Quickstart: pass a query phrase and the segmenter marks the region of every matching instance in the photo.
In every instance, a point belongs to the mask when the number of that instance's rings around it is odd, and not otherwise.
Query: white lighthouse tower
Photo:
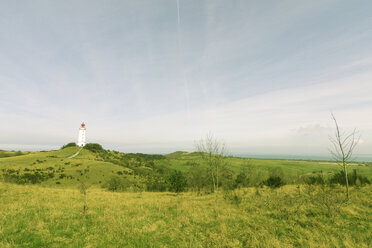
[[[82,147],[85,146],[86,142],[86,131],[85,124],[84,121],[81,125],[80,129],[79,130],[78,141],[77,145]]]

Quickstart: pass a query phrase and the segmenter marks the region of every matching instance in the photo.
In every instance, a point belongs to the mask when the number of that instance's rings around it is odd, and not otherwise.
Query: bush
[[[179,192],[185,191],[185,190],[187,186],[187,180],[186,178],[181,171],[174,171],[174,172],[170,174],[169,179],[168,177],[169,189],[170,191],[178,193]]]
[[[167,187],[167,183],[165,179],[164,178],[160,176],[155,176],[155,175],[151,177],[149,177],[147,178],[146,183],[146,189],[147,191],[158,192],[162,192],[166,191]]]
[[[269,178],[263,182],[263,184],[272,188],[278,188],[284,185],[285,185],[285,183],[283,179],[284,178],[284,174],[281,168],[279,167],[275,167],[277,168],[271,168],[269,171]]]
[[[264,185],[268,186],[272,188],[278,188],[284,185],[285,185],[285,184],[282,178],[278,176],[271,176],[266,180],[264,181]]]
[[[95,143],[89,143],[85,145],[84,148],[90,151],[95,153],[97,152],[104,151],[103,147],[99,144]]]
[[[369,184],[370,184],[370,182],[367,177],[360,175],[358,175],[356,168],[355,170],[354,168],[353,173],[349,174],[348,179],[348,184],[351,186],[358,184],[362,185]],[[333,184],[338,184],[346,186],[345,185],[346,183],[345,178],[345,174],[343,170],[340,171],[332,176],[330,180],[330,183]]]
[[[61,149],[62,149],[69,147],[75,147],[78,145],[74,142],[71,142],[61,147]]]
[[[249,178],[247,174],[243,171],[241,171],[237,176],[235,180],[235,187],[238,188],[243,187],[247,187],[249,184]]]
[[[191,189],[195,190],[200,193],[202,189],[207,189],[210,191],[212,190],[211,185],[212,185],[212,181],[207,169],[201,166],[199,166],[195,165],[190,168],[188,174],[188,183]]]
[[[116,192],[124,191],[128,189],[130,185],[129,182],[127,182],[123,179],[117,176],[113,176],[107,181],[105,186],[108,190]]]
[[[219,182],[218,180],[219,187],[221,187],[225,190],[232,190],[236,188],[234,173],[230,170],[224,167],[221,167],[219,173],[219,178],[218,176]]]
[[[321,175],[316,175],[318,176],[313,176],[305,177],[304,180],[305,183],[311,185],[316,185],[314,184],[321,185],[322,185],[326,183],[326,182],[323,176]]]
[[[20,151],[16,151],[18,152],[15,152],[14,156],[19,156],[24,154]]]

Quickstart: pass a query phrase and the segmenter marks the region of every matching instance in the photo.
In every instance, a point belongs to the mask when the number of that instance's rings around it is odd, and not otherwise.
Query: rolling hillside
[[[185,176],[194,175],[197,168],[207,168],[199,153],[176,152],[168,155],[127,154],[104,150],[93,152],[84,148],[74,158],[68,158],[80,151],[78,147],[68,147],[61,150],[29,153],[16,156],[0,158],[0,177],[5,182],[0,182],[0,247],[11,247],[331,247],[369,247],[372,241],[369,233],[371,229],[371,185],[351,187],[351,198],[349,202],[345,201],[344,187],[337,185],[298,184],[301,176],[322,174],[331,175],[341,169],[337,164],[326,162],[246,159],[230,157],[226,158],[226,166],[232,174],[225,175],[235,175],[246,170],[255,186],[219,191],[212,194],[207,191],[203,193],[187,192],[183,193],[157,192],[143,192],[147,191],[167,191],[167,177],[174,170],[182,171]],[[265,179],[272,168],[280,168],[288,184],[294,183],[298,185],[286,185],[275,190],[262,185],[256,186]],[[360,174],[371,178],[372,167],[368,164],[354,164],[350,169],[356,168]],[[125,183],[125,190],[115,188],[117,182]],[[128,191],[123,193],[109,192],[108,191]]]
[[[82,181],[87,184],[99,187],[103,185],[112,177],[118,177],[128,181],[129,184],[136,184],[144,189],[146,186],[140,185],[153,178],[165,177],[173,170],[179,170],[186,174],[196,167],[203,168],[207,168],[207,166],[201,157],[200,153],[177,152],[166,155],[126,154],[114,151],[105,150],[94,152],[84,149],[75,157],[69,158],[81,149],[78,147],[68,147],[63,149],[50,151],[38,152],[30,152],[22,155],[5,157],[0,158],[0,175],[2,175],[5,181],[21,184],[39,184],[43,186],[62,187],[77,187]],[[243,158],[227,157],[224,167],[233,173],[237,174],[242,171],[246,171],[256,178],[261,180],[267,176],[270,169],[280,167],[288,183],[295,182],[300,176],[318,174],[330,175],[341,170],[341,166],[330,162],[308,161],[274,160],[251,159]],[[350,166],[349,170],[356,169],[358,173],[372,179],[372,168],[370,164],[358,163]]]

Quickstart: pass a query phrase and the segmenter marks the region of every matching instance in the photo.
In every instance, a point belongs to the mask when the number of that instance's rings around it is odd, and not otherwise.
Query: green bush
[[[112,176],[106,183],[105,187],[109,190],[111,191],[118,192],[126,191],[130,186],[130,183],[128,182],[124,179],[117,176]]]
[[[185,191],[185,190],[187,186],[187,180],[186,178],[181,171],[173,171],[168,178],[169,188],[170,191],[178,193],[179,192]]]
[[[304,178],[304,182],[307,184],[312,185],[318,184],[316,185],[322,185],[326,183],[326,181],[322,175],[319,175],[315,176],[309,176]]]
[[[146,180],[146,189],[147,191],[156,192],[163,192],[167,190],[167,183],[165,179],[164,178],[160,176],[154,176],[156,175],[149,177]]]
[[[74,142],[71,142],[61,147],[61,149],[67,148],[70,147],[75,147],[78,145]]]
[[[282,178],[278,176],[271,176],[266,180],[264,181],[264,185],[265,185],[272,188],[278,188],[284,185],[285,185],[285,184]]]
[[[200,193],[202,189],[210,191],[212,190],[211,185],[212,185],[212,181],[211,177],[208,172],[207,168],[198,165],[194,165],[189,169],[188,176],[188,183],[190,188]]]
[[[90,151],[95,153],[97,152],[104,151],[103,147],[99,144],[95,143],[89,143],[85,145],[84,148]]]
[[[284,174],[281,168],[280,167],[277,167],[269,169],[269,178],[263,182],[263,184],[272,188],[278,188],[284,185],[285,185],[284,178]]]
[[[357,171],[355,168],[352,173],[348,175],[348,184],[351,186],[358,184],[362,185],[369,184],[370,184],[370,182],[367,177],[366,177],[362,175],[358,175]],[[345,172],[342,170],[337,173],[333,175],[330,179],[330,183],[332,184],[336,184],[345,185],[346,183],[345,176]]]
[[[248,175],[243,171],[241,171],[237,176],[235,180],[235,187],[238,188],[243,187],[247,187],[249,184],[249,180],[250,182]]]

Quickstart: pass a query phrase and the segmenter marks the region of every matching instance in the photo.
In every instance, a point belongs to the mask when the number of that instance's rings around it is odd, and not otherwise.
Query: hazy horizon
[[[13,150],[41,150],[56,149],[69,142],[77,142],[79,124],[84,121],[87,125],[87,142],[102,144],[106,148],[124,152],[167,153],[179,150],[194,151],[194,142],[210,132],[226,143],[231,154],[276,154],[280,155],[327,154],[331,145],[328,138],[334,132],[330,114],[332,110],[344,130],[357,129],[362,136],[355,154],[372,154],[372,17],[370,13],[372,1],[336,1],[332,0],[299,2],[295,1],[266,2],[260,1],[203,1],[165,0],[155,1],[46,1],[18,2],[7,0],[0,3],[0,26],[4,34],[0,39],[0,149]]]

